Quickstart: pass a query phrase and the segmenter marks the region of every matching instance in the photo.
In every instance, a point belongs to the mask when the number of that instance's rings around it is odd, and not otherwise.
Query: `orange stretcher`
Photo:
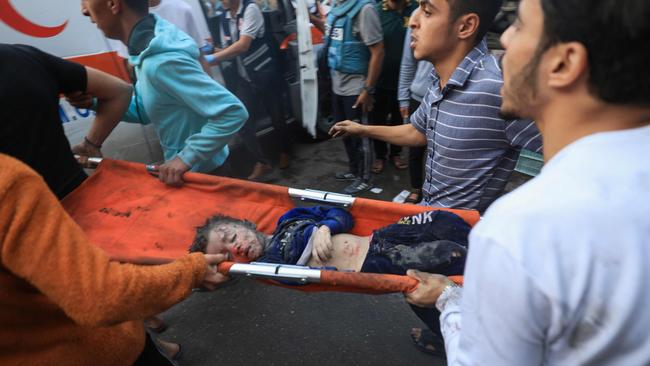
[[[184,175],[185,184],[179,188],[166,186],[149,173],[145,164],[103,159],[94,174],[61,202],[72,217],[85,231],[92,242],[106,251],[113,260],[143,264],[158,264],[171,261],[186,254],[195,234],[195,228],[204,224],[207,218],[218,213],[256,223],[258,230],[271,235],[280,216],[295,206],[294,199],[346,206],[356,221],[351,234],[368,235],[374,230],[396,222],[402,217],[416,214],[433,208],[359,198],[328,192],[298,189],[189,172]],[[288,280],[287,271],[292,273],[297,283],[306,283],[306,286],[289,286],[304,291],[336,291],[374,293],[409,292],[415,289],[418,281],[406,276],[324,270],[295,266],[260,264],[247,264],[254,269],[242,269],[243,263],[222,263],[218,268],[224,274]],[[472,226],[479,220],[477,211],[447,210],[457,214]]]

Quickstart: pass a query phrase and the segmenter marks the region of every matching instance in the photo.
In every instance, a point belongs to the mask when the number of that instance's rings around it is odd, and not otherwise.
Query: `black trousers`
[[[375,100],[372,120],[374,125],[396,126],[402,124],[402,120],[397,97],[397,90],[382,89],[378,88],[375,95]],[[380,140],[373,140],[375,155],[376,159],[387,160],[387,143]],[[391,144],[389,157],[398,156],[402,150],[401,146]]]
[[[426,150],[426,145],[424,146],[413,146],[409,148],[409,168],[410,184],[412,189],[421,189],[423,184],[424,162],[424,158]],[[411,99],[409,103],[409,115],[411,115],[420,107],[420,102],[413,99]]]
[[[290,154],[293,142],[285,120],[285,111],[282,96],[285,89],[284,84],[279,74],[271,78],[268,84],[263,86],[255,85],[247,81],[242,78],[238,78],[233,88],[233,92],[242,102],[246,108],[249,114],[249,118],[239,132],[241,138],[245,147],[253,156],[256,162],[268,164],[271,162],[262,151],[256,133],[258,129],[257,124],[260,119],[266,116],[270,117],[274,130],[275,140],[279,145],[281,152]]]
[[[370,166],[372,162],[370,139],[349,135],[342,138],[348,158],[350,172],[367,183],[370,179]],[[357,108],[352,108],[358,97],[359,96],[344,96],[332,94],[332,110],[335,123],[345,120],[351,120],[356,122],[363,123],[361,107]]]

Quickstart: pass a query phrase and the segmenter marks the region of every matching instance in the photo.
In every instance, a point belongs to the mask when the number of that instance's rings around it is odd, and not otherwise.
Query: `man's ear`
[[[471,13],[460,16],[456,23],[457,28],[457,35],[459,39],[464,40],[469,39],[475,35],[478,30],[480,23],[480,19],[478,15],[474,13]]]
[[[114,15],[119,14],[122,8],[122,0],[108,0],[107,5],[112,14]]]
[[[569,42],[567,43],[561,43],[553,47],[549,50],[547,58],[548,66],[548,86],[555,88],[564,88],[570,86],[586,76],[588,72],[588,52],[584,45],[577,42]]]

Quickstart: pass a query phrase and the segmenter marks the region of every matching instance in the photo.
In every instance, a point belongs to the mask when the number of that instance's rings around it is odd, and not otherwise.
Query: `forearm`
[[[217,62],[230,60],[248,51],[249,48],[252,41],[252,38],[243,35],[240,39],[228,47],[214,53],[215,60],[209,63],[212,65],[216,64]]]
[[[402,56],[398,84],[398,98],[400,107],[408,107],[411,96],[410,88],[415,74],[417,64],[413,58],[412,52],[408,46],[408,42],[405,41],[405,45]],[[407,33],[407,37],[411,34],[409,33]]]
[[[366,80],[365,85],[369,87],[374,87],[381,72],[384,56],[384,49],[383,42],[370,46],[371,54],[368,70],[368,74]]]
[[[309,15],[310,21],[317,29],[323,33],[325,33],[325,20],[322,18],[311,14]]]
[[[67,214],[40,178],[33,172],[22,176],[3,199],[3,206],[0,210],[0,232],[7,232],[2,250],[3,266],[41,291],[48,299],[62,308],[65,313],[77,323],[92,326],[104,326],[140,318],[164,310],[190,294],[191,288],[200,284],[207,268],[203,254],[188,256],[178,261],[165,265],[149,267],[111,262],[103,251],[90,243],[82,230]]]
[[[423,146],[427,144],[426,137],[410,124],[402,124],[404,125],[392,126],[370,125],[362,127],[362,131],[361,136],[376,139],[400,146]]]
[[[209,159],[223,149],[237,132],[239,131],[249,116],[243,106],[237,105],[225,110],[219,115],[220,119],[210,119],[201,129],[198,133],[190,136],[185,140],[186,146],[179,152],[178,156],[185,164],[191,167],[200,162]]]
[[[121,80],[92,68],[87,68],[88,81],[87,90],[88,94],[96,97],[97,105],[96,110],[97,114],[89,132],[86,137],[96,144],[101,145],[120,121],[129,105],[132,93],[132,87]]]
[[[442,334],[444,339],[447,356],[447,361],[450,366],[456,365],[458,360],[460,335],[462,327],[462,321],[460,302],[461,304],[462,290],[460,287],[451,287],[444,291],[437,301],[436,306],[441,313],[440,318],[440,325]]]
[[[97,104],[96,116],[89,131],[86,136],[90,141],[96,144],[101,145],[120,122],[129,105],[129,98],[102,99],[98,99]]]

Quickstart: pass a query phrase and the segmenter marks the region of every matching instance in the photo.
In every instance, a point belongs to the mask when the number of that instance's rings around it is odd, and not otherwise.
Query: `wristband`
[[[211,65],[217,61],[217,58],[215,54],[209,54],[204,56],[205,59],[208,64],[212,64]]]
[[[92,142],[86,137],[84,137],[84,141],[89,145],[97,149],[101,149],[102,145],[100,143],[99,145]]]

